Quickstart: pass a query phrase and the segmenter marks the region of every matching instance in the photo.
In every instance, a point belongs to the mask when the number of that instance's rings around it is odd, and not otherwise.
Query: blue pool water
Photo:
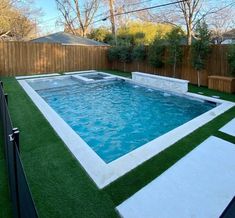
[[[118,81],[103,83],[84,84],[70,78],[62,80],[55,79],[45,85],[42,81],[38,83],[30,84],[39,94],[82,138],[106,163],[108,163],[128,153],[133,150],[158,137],[213,108],[215,105],[194,100],[142,87],[123,81]]]

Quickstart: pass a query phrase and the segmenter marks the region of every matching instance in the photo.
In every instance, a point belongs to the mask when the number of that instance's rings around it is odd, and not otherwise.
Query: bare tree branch
[[[90,26],[94,18],[95,13],[97,12],[100,1],[98,0],[88,0],[82,1],[82,6],[80,1],[78,0],[55,0],[57,5],[57,7],[63,17],[63,23],[64,25],[66,30],[75,34],[79,35],[86,36]]]

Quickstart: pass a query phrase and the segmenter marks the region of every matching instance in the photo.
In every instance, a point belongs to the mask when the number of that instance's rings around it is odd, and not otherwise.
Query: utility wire
[[[127,6],[133,6],[146,3],[153,1],[156,1],[154,0],[147,0],[143,1],[134,3],[130,3],[124,4],[120,7],[124,7],[123,8]],[[104,11],[104,12],[99,14],[95,16],[95,18],[103,16],[108,13],[109,13],[109,10],[108,10]]]
[[[118,13],[114,14],[114,17],[117,16],[128,14],[138,12],[152,9],[157,8],[163,7],[175,4],[180,3],[187,1],[188,0],[179,0],[181,1],[177,1],[164,4],[152,6],[151,7],[147,7],[134,10],[124,12],[120,13]],[[109,17],[110,19],[110,15],[102,19],[100,19],[98,20],[93,22],[92,24],[94,24],[101,21],[106,21]]]

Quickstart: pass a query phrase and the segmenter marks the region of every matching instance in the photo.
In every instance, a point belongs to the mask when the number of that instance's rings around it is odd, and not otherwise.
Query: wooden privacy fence
[[[99,46],[64,45],[53,43],[43,43],[21,42],[0,42],[0,75],[6,76],[23,75],[58,72],[97,69],[114,69],[123,70],[123,63],[117,62],[110,63],[107,57],[108,47]],[[208,84],[208,76],[212,75],[221,76],[227,76],[229,72],[227,60],[227,52],[228,46],[224,45],[213,45],[206,65],[206,69],[201,72],[201,84],[207,86]],[[183,46],[183,60],[176,70],[176,74],[177,78],[189,80],[193,84],[197,84],[197,76],[196,71],[192,68],[190,56],[190,46]],[[138,71],[166,76],[173,76],[173,69],[167,64],[162,68],[158,68],[152,67],[146,59],[145,61],[138,63],[134,62],[126,64],[126,71]],[[164,59],[167,60],[167,51],[164,56]]]
[[[224,92],[230,93],[234,93],[235,91],[235,77],[230,77],[214,76],[209,76],[208,79],[209,79],[208,86],[209,88],[218,90]]]
[[[208,60],[206,64],[206,69],[201,72],[201,85],[208,86],[208,76],[210,75],[227,76],[229,73],[229,69],[227,61],[227,55],[228,45],[211,45],[211,51],[208,57]],[[194,84],[197,84],[197,73],[192,67],[190,55],[190,46],[183,46],[183,52],[182,63],[177,67],[176,72],[176,77],[187,80]],[[171,67],[167,64],[161,68],[156,68],[150,65],[147,60],[139,63],[135,62],[127,63],[126,66],[126,71],[137,71],[156,74],[166,76],[173,77],[173,67]],[[119,62],[114,62],[112,66],[114,70],[115,69],[123,70],[123,64]],[[164,57],[166,63],[167,57],[167,52]]]
[[[91,46],[69,45],[63,45],[55,43],[43,43],[21,42],[0,42],[0,75],[4,76],[25,75],[56,72],[74,71],[78,70],[101,69],[106,69],[111,68],[110,64],[107,59],[107,47],[101,46]]]

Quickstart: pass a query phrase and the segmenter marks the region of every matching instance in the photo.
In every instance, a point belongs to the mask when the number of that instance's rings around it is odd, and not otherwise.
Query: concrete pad
[[[220,131],[233,136],[235,137],[235,118],[233,119],[220,129]]]
[[[208,218],[219,217],[232,199],[235,194],[235,145],[213,136],[206,140],[196,148],[161,175],[121,204],[117,208],[121,216],[125,218],[173,218],[171,217],[187,218],[191,217],[196,218]]]

